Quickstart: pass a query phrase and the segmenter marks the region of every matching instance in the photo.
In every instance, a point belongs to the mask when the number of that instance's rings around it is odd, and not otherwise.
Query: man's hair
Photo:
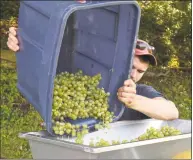
[[[141,62],[150,63],[150,61],[149,56],[145,55],[141,55],[139,56],[138,56]]]

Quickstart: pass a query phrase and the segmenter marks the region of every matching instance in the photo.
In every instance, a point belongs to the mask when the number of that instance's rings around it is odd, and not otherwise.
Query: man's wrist
[[[127,107],[132,109],[136,110],[137,102],[138,98],[139,99],[138,95],[136,95],[131,103],[129,103],[129,102],[125,104]]]
[[[128,102],[127,107],[133,109],[137,111],[140,111],[142,106],[141,103],[142,105],[141,101],[144,101],[145,104],[147,99],[148,101],[148,98],[140,95],[136,95],[134,98],[134,101],[133,99],[132,103],[129,104]]]

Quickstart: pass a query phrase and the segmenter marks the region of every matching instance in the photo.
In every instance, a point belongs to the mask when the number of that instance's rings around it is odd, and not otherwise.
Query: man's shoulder
[[[161,97],[163,97],[163,95],[151,86],[150,85],[142,84],[137,84],[136,87],[137,94],[140,95],[150,98]]]
[[[152,86],[144,84],[136,84],[137,87],[152,87]]]
[[[154,89],[152,86],[144,84],[137,84],[136,87],[137,90],[145,90]]]

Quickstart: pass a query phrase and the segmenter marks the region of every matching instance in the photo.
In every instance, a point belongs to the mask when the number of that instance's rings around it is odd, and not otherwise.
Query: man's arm
[[[125,104],[130,108],[136,110],[143,113],[148,116],[155,119],[166,120],[171,120],[176,119],[179,117],[179,113],[175,105],[172,101],[169,101],[163,98],[159,97],[151,99],[140,95],[136,95],[135,98],[131,104],[127,103]]]
[[[136,94],[136,86],[134,82],[130,79],[131,80],[126,80],[123,87],[121,87],[118,91],[118,99],[123,102],[126,106],[130,108],[140,112],[152,118],[163,120],[170,120],[177,119],[179,115],[178,111],[174,103],[165,99],[161,97],[151,98],[149,98],[139,95]]]

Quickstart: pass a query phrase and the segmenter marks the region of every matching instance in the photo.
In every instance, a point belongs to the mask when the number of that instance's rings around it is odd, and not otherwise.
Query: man
[[[132,119],[142,119],[150,117],[153,118],[163,120],[170,120],[177,119],[179,115],[178,111],[174,103],[170,101],[165,99],[162,94],[158,92],[153,88],[150,86],[140,84],[136,84],[142,77],[150,65],[154,65],[153,66],[157,65],[156,57],[152,54],[153,50],[153,46],[152,48],[147,42],[141,40],[137,40],[135,51],[135,55],[134,57],[132,70],[130,76],[131,79],[127,80],[124,82],[124,86],[120,88],[119,89],[117,94],[120,101],[124,103],[129,108],[126,108],[121,120]]]
[[[125,104],[126,107],[123,115],[120,120],[144,119],[150,117],[155,119],[166,120],[170,120],[177,119],[179,115],[179,113],[174,103],[164,98],[163,95],[150,86],[140,84],[136,84],[142,77],[147,70],[150,64],[154,66],[158,64],[155,57],[152,53],[153,49],[147,42],[141,40],[137,40],[135,51],[135,55],[133,61],[133,65],[132,70],[130,75],[130,79],[129,79],[125,81],[123,86],[119,88],[117,94],[118,98],[121,102]],[[12,27],[9,30],[8,42],[7,43],[8,47],[13,51],[18,51],[19,49],[19,41],[18,43],[16,28]]]

